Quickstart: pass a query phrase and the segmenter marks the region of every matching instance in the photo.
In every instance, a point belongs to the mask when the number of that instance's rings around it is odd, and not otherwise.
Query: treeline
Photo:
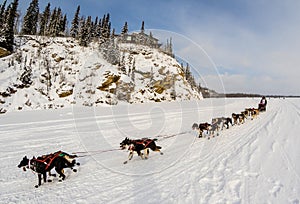
[[[67,15],[58,7],[51,9],[51,5],[49,2],[41,13],[39,9],[39,0],[32,0],[24,16],[22,21],[20,21],[21,16],[17,9],[18,5],[18,0],[14,0],[11,4],[7,5],[7,0],[5,0],[0,6],[0,47],[4,48],[11,52],[13,51],[14,36],[15,34],[24,35],[34,35],[56,37],[69,36],[78,39],[81,46],[86,46],[95,38],[99,39],[103,42],[107,41],[112,36],[114,36],[114,28],[112,32],[111,29],[110,14],[108,13],[101,18],[97,17],[93,20],[91,16],[86,17],[84,16],[80,16],[80,6],[77,7],[74,17],[71,22],[71,27],[68,27],[68,22]]]
[[[190,66],[187,62],[186,66],[184,66],[182,62],[181,64],[181,68],[184,74],[184,76],[187,81],[191,86],[191,87],[197,91],[202,93],[203,95],[203,88],[200,83],[197,84],[195,79],[191,71]]]

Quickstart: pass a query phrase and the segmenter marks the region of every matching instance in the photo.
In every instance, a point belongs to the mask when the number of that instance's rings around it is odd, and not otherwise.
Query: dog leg
[[[133,152],[132,151],[129,153],[128,160],[124,161],[123,164],[129,163],[127,162],[132,159],[133,155]]]
[[[38,185],[35,185],[35,188],[39,188],[37,187],[41,186],[42,175],[39,173],[38,174]]]
[[[149,149],[147,148],[145,149],[144,150],[144,158],[147,159],[148,159],[149,151]]]
[[[198,138],[202,138],[203,136],[202,135],[203,131],[201,130],[200,129]]]
[[[55,168],[56,172],[59,174],[59,178],[62,178],[58,180],[60,181],[58,182],[61,182],[65,179],[64,170],[59,168]]]
[[[43,178],[45,184],[47,181],[47,173],[45,172],[43,174]]]
[[[160,155],[163,155],[163,152],[160,151],[160,148],[155,148],[157,149],[153,150],[160,153]]]
[[[137,151],[138,156],[142,157],[140,158],[143,159],[144,159],[144,154],[139,151]]]

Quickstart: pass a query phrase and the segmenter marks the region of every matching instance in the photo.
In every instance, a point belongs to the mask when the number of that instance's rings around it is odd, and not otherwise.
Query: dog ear
[[[23,158],[23,159],[27,159],[27,158],[26,154]]]

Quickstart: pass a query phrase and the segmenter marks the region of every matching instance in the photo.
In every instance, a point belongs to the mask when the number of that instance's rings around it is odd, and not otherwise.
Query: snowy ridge
[[[13,112],[1,116],[0,121],[1,152],[0,185],[0,202],[7,203],[132,203],[285,203],[298,204],[300,199],[300,181],[299,148],[300,140],[298,136],[299,129],[300,113],[299,99],[269,99],[267,112],[261,113],[256,120],[248,120],[242,125],[236,125],[220,132],[220,136],[210,139],[196,138],[191,129],[192,122],[201,122],[210,121],[211,117],[227,116],[246,107],[256,107],[258,99],[214,99],[210,100],[139,104],[131,105],[120,104],[112,107],[99,107],[94,109],[83,107],[68,109]],[[135,155],[127,165],[122,164],[129,154],[125,151],[112,151],[79,158],[81,165],[77,174],[67,171],[68,178],[60,183],[56,180],[52,183],[43,184],[38,190],[34,188],[37,179],[35,175],[30,172],[24,172],[16,167],[24,155],[32,156],[53,152],[61,149],[67,152],[104,150],[118,147],[120,142],[127,136],[131,138],[154,137],[161,135],[170,135],[184,133],[168,139],[158,138],[157,144],[162,146],[163,156],[151,151],[149,160],[142,160]]]
[[[202,95],[191,88],[185,79],[179,64],[171,57],[155,49],[150,47],[131,44],[118,44],[119,57],[122,57],[122,65],[114,65],[105,60],[97,42],[93,42],[87,47],[80,47],[77,42],[71,38],[53,38],[33,36],[24,36],[16,38],[16,52],[9,56],[0,59],[0,112],[16,110],[45,109],[67,107],[73,104],[89,106],[103,104],[114,105],[122,101],[129,103],[140,103],[153,101],[157,102],[179,100],[202,99]]]

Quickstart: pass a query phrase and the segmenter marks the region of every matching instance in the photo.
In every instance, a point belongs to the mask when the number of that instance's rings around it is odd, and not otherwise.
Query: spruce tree
[[[87,30],[86,21],[83,16],[80,21],[80,30],[78,35],[79,39],[79,45],[87,47],[85,46],[87,46],[87,42],[86,40],[88,35]]]
[[[41,35],[45,35],[47,26],[48,26],[50,17],[50,4],[49,2],[47,6],[46,6],[41,18],[40,27],[40,29],[39,34]]]
[[[85,24],[86,29],[85,27],[87,33],[86,34],[85,40],[86,42],[86,47],[87,45],[91,40],[92,36],[91,37],[92,31],[92,20],[91,16],[88,16],[87,20]]]
[[[21,32],[22,34],[29,35],[35,35],[37,32],[37,27],[39,12],[38,0],[32,0],[32,2],[30,4],[24,17],[23,26]]]
[[[5,12],[6,2],[8,1],[5,0],[1,6],[0,9],[0,28],[3,28],[3,26],[5,22]]]
[[[144,33],[145,29],[144,28],[144,21],[142,21],[141,32],[142,33]]]
[[[71,37],[76,38],[78,36],[79,30],[79,20],[80,6],[78,6],[76,12],[72,21],[71,26],[70,33]]]
[[[14,0],[8,7],[5,13],[6,13],[6,18],[3,31],[3,37],[4,37],[3,41],[0,41],[0,46],[5,48],[9,51],[11,52],[13,51],[14,39],[14,28],[15,18],[17,15],[18,0]]]
[[[95,35],[95,37],[99,38],[101,35],[101,29],[102,31],[101,24],[102,26],[102,21],[101,18],[96,26]]]
[[[128,32],[128,24],[126,21],[122,29],[121,34],[127,34]]]
[[[63,18],[61,8],[58,8],[57,11],[56,15],[54,17],[54,27],[53,36],[60,36],[61,32],[63,32],[62,29],[63,25],[62,27]]]
[[[65,35],[66,31],[67,23],[67,16],[66,13],[62,19],[61,18],[60,27],[60,33]]]
[[[106,16],[105,14],[102,21],[102,30],[101,34],[102,34],[101,36],[104,41],[107,41],[109,39],[111,31],[110,15],[108,12]]]
[[[90,34],[91,38],[94,38],[96,35],[96,30],[98,22],[98,16],[96,17],[94,23],[92,20],[91,25],[91,33]]]

